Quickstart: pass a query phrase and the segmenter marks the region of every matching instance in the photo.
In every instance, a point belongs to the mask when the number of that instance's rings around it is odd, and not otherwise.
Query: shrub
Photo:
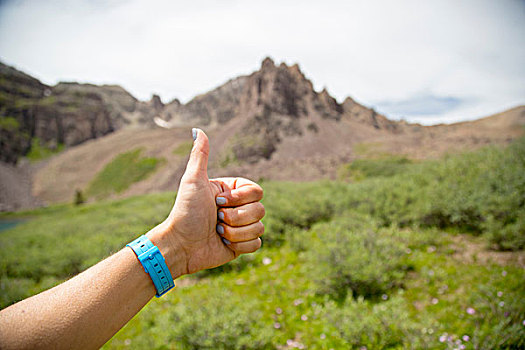
[[[347,165],[342,166],[339,170],[339,177],[343,180],[349,179],[353,181],[358,181],[372,177],[387,177],[406,172],[407,168],[413,162],[404,157],[394,156],[385,157],[370,159],[358,159]]]
[[[402,296],[395,295],[391,300],[374,304],[360,298],[356,300],[349,298],[340,306],[333,302],[328,301],[322,310],[322,317],[332,325],[337,331],[339,336],[345,341],[348,348],[358,348],[365,347],[369,349],[402,348],[418,348],[427,347],[432,344],[432,339],[421,335],[420,331],[421,327],[415,322],[408,312],[409,306]]]
[[[207,294],[202,299],[195,295],[196,299],[192,300],[188,298],[176,304],[171,312],[169,327],[171,336],[170,342],[174,341],[182,345],[182,349],[267,349],[274,348],[271,344],[272,321],[264,321],[261,302],[254,298],[240,296],[221,289],[219,293]]]
[[[266,215],[263,221],[265,225],[265,234],[263,237],[265,244],[272,245],[280,245],[285,239],[285,232],[294,228],[307,229],[316,223],[327,221],[335,214],[339,197],[343,196],[346,191],[346,186],[331,182],[326,182],[308,183],[292,183],[288,182],[276,183],[267,183],[264,188],[265,192],[265,197],[263,200],[266,210]]]
[[[394,224],[403,226],[414,225],[442,228],[450,228],[476,234],[485,234],[498,249],[517,250],[525,248],[524,220],[525,196],[525,138],[521,138],[506,148],[490,147],[474,152],[451,156],[439,161],[428,161],[420,164],[404,165],[403,172],[390,177],[377,177],[348,187],[347,195],[341,202],[341,207],[358,211],[373,216],[383,226]]]
[[[83,194],[81,190],[77,189],[75,191],[74,205],[78,205],[77,206],[85,203],[85,199]]]
[[[406,247],[398,240],[394,238],[384,230],[380,231],[373,225],[364,220],[357,218],[341,218],[324,224],[316,225],[311,231],[309,244],[311,248],[305,253],[308,261],[307,266],[313,277],[317,293],[326,294],[337,300],[344,300],[349,292],[355,296],[374,297],[382,294],[394,287],[400,285],[406,269],[403,262]]]

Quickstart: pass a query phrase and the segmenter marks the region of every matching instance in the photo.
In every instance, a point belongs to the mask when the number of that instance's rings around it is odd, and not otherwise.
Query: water
[[[23,222],[25,221],[23,220],[9,219],[11,220],[0,220],[0,232],[6,230],[10,229],[14,227]]]

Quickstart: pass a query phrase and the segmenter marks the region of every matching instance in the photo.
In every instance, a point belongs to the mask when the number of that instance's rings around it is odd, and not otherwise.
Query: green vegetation
[[[45,159],[64,150],[65,146],[61,144],[53,148],[48,147],[41,142],[39,138],[35,137],[31,140],[31,146],[30,151],[26,154],[26,158],[27,158],[31,161],[37,161]]]
[[[178,145],[173,151],[173,154],[180,156],[188,156],[193,146],[193,142],[191,141],[187,141],[189,142],[183,142]]]
[[[347,165],[342,166],[339,170],[339,177],[341,180],[345,180],[349,179],[355,182],[371,177],[392,176],[398,174],[405,173],[412,162],[407,158],[396,156],[382,156],[384,157],[369,159],[358,159]]]
[[[436,161],[411,164],[386,161],[386,165],[366,162],[366,175],[360,183],[333,182],[297,183],[265,182],[266,232],[262,249],[219,268],[185,277],[179,287],[161,299],[155,299],[107,344],[106,348],[249,349],[299,348],[320,349],[360,348],[377,349],[389,348],[488,349],[516,349],[525,347],[525,273],[518,257],[524,257],[525,142],[522,138],[506,148],[493,147]],[[23,213],[0,215],[0,219],[31,218],[0,235],[0,300],[3,307],[62,281],[122,247],[131,240],[163,220],[173,204],[173,193],[165,193],[78,206],[64,205]],[[511,252],[492,251],[488,249],[515,250]]]
[[[20,125],[17,119],[12,117],[1,117],[0,120],[0,130],[4,130],[6,131],[13,132],[18,130]]]
[[[117,156],[96,176],[87,189],[86,194],[91,197],[104,198],[114,193],[119,193],[125,190],[131,185],[144,179],[155,171],[165,160],[152,157],[141,157],[142,149],[136,149],[129,152],[123,153]]]

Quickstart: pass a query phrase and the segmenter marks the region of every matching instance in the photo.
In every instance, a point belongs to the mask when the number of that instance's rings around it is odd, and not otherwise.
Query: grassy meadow
[[[469,349],[519,349],[525,347],[525,275],[523,250],[525,246],[525,139],[519,139],[506,148],[490,147],[474,152],[421,162],[385,155],[360,160],[340,168],[340,181],[304,183],[264,182],[266,214],[264,244],[258,252],[244,256],[224,266],[181,278],[176,289],[160,299],[155,298],[104,347],[109,348],[162,349],[400,349],[404,348]],[[27,212],[0,215],[0,220],[26,219],[23,223],[0,233],[0,307],[4,307],[54,285],[87,268],[163,220],[172,206],[175,193],[163,193],[76,206],[63,205]]]

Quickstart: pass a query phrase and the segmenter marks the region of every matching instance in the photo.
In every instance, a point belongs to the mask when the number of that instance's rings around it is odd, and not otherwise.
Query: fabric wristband
[[[138,238],[126,245],[126,246],[131,248],[134,252],[144,268],[146,273],[148,273],[157,291],[156,297],[160,297],[175,286],[175,284],[171,274],[159,249],[144,235],[143,235]]]

